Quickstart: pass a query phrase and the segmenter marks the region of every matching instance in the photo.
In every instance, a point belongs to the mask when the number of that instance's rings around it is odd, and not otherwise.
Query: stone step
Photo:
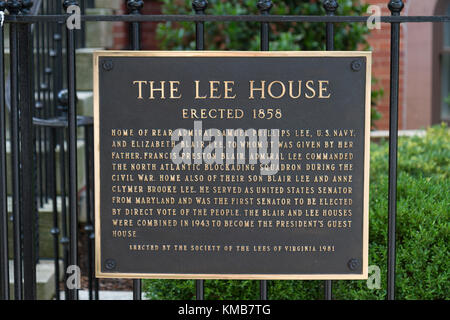
[[[77,70],[76,75],[77,86],[77,90],[84,91],[93,91],[93,52],[102,48],[85,48],[83,49],[77,49],[76,54],[76,66]]]
[[[36,291],[38,300],[52,300],[55,296],[55,266],[53,260],[40,260],[36,267],[36,285],[37,283]],[[10,294],[11,297],[14,297],[14,271],[13,262],[11,259],[9,262],[9,272]],[[62,261],[59,261],[60,267],[59,265],[60,271],[59,279],[62,280],[63,278],[63,266]]]
[[[99,293],[99,300],[133,300],[133,292],[129,291],[118,291],[100,290]],[[80,290],[79,293],[79,300],[89,300],[89,291],[87,290]],[[65,297],[64,292],[60,292],[60,299],[64,301]],[[142,295],[142,300],[147,300],[144,293]]]
[[[54,257],[54,239],[51,233],[53,226],[53,203],[52,198],[40,205],[38,203],[39,217],[39,257],[49,259]],[[79,204],[79,213],[78,218],[79,222],[83,224],[87,222],[86,205],[85,197],[80,197]],[[9,256],[12,260],[13,254],[13,224],[10,218],[8,225],[9,249]],[[60,240],[62,236],[62,216],[61,212],[62,202],[62,197],[57,197],[58,225],[60,231],[59,238]],[[12,212],[12,197],[8,197],[8,213],[11,218]],[[67,217],[67,221],[69,221],[69,205],[68,198],[66,198]],[[62,245],[59,243],[59,254],[62,258]]]
[[[83,116],[93,116],[93,91],[77,91],[77,114]],[[6,116],[6,139],[10,141],[10,120],[9,109],[7,109]],[[79,128],[78,133],[78,139],[84,139],[84,129]],[[50,93],[50,100],[54,99],[53,98],[53,93]],[[50,108],[53,108],[53,105],[51,105]],[[36,100],[37,98],[37,92],[36,94]]]

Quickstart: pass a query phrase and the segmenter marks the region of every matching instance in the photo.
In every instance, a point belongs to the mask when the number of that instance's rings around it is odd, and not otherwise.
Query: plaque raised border
[[[368,278],[368,254],[369,220],[369,175],[370,153],[371,75],[372,56],[371,52],[365,51],[276,51],[269,52],[251,51],[102,51],[95,51],[93,55],[94,99],[94,137],[95,199],[95,265],[96,277],[101,278],[162,279],[239,279],[264,280],[355,280]],[[100,211],[101,207],[100,198],[100,161],[99,152],[100,148],[99,133],[99,57],[252,57],[256,58],[261,57],[339,57],[366,58],[365,111],[364,154],[364,171],[363,210],[363,236],[362,273],[358,274],[204,274],[190,273],[185,274],[173,273],[136,273],[102,272],[101,265]]]

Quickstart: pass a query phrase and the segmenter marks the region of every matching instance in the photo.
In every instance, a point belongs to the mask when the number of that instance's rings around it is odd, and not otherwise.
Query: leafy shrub
[[[260,50],[260,23],[254,22],[205,22],[205,50]],[[325,50],[325,23],[297,23],[270,23],[270,34],[271,50]],[[195,49],[195,24],[191,22],[167,22],[158,24],[157,35],[161,49],[178,50]],[[346,50],[367,49],[368,45],[364,37],[368,32],[367,25],[359,23],[353,23],[349,28],[349,24],[335,24],[335,50]],[[255,0],[209,0],[208,7],[205,13],[215,15],[235,15],[258,14]],[[305,1],[285,0],[283,1],[273,1],[274,5],[270,12],[274,15],[325,15],[321,1]],[[162,14],[193,14],[192,0],[163,0]],[[340,0],[337,15],[363,15],[367,10],[367,5],[358,0]]]
[[[450,211],[450,134],[446,124],[429,128],[425,137],[399,138],[397,224],[397,299],[448,299],[450,295],[450,265],[449,261]],[[381,270],[381,289],[368,289],[366,281],[333,281],[334,299],[384,299],[386,295],[387,245],[388,142],[371,143],[369,265],[378,265]],[[205,299],[259,299],[259,281],[217,280],[206,280],[205,285]],[[323,299],[323,281],[268,281],[268,294],[270,299]],[[147,297],[154,299],[193,299],[195,295],[194,280],[145,280],[144,285]]]

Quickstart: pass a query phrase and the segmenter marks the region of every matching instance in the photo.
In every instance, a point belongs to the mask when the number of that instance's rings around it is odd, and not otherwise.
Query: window
[[[450,23],[448,22],[443,25],[443,31],[442,33],[443,37],[441,51],[441,64],[440,68],[441,80],[441,89],[440,87],[441,95],[440,100],[441,104],[440,109],[440,117],[442,121],[450,121]],[[445,15],[450,15],[450,3],[447,7]]]
[[[444,122],[450,124],[450,22],[444,23],[437,23],[433,25],[433,65],[432,104],[432,123],[434,124]],[[435,8],[434,15],[450,15],[450,0],[438,0]]]

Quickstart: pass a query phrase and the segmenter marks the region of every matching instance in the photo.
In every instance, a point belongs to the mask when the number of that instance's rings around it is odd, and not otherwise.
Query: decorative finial
[[[393,14],[399,15],[403,8],[404,8],[404,4],[402,0],[391,0],[388,5],[388,7],[392,14],[395,15]]]
[[[78,6],[79,4],[77,0],[64,0],[63,3],[63,7],[66,12],[68,8],[73,5]]]
[[[193,0],[192,3],[192,7],[197,14],[202,13],[205,11],[208,5],[208,1],[206,0]]]
[[[15,0],[9,0],[7,4],[7,8],[10,14],[13,15],[18,15],[20,12],[22,5],[19,1]]]
[[[334,15],[339,6],[338,2],[335,0],[324,0],[323,3],[323,7],[326,11],[327,15]]]
[[[33,6],[33,1],[31,0],[22,0],[22,12],[23,14],[27,14],[31,13],[31,9]]]
[[[142,9],[144,5],[144,1],[142,0],[128,0],[127,3],[127,7],[129,11],[130,14],[140,14],[140,12]]]
[[[271,9],[273,6],[273,4],[271,0],[259,0],[257,3],[257,7],[261,13],[268,14]]]
[[[0,11],[5,11],[7,7],[7,3],[6,1],[0,0]]]
[[[57,93],[57,103],[58,101],[57,109],[62,117],[65,118],[67,118],[68,106],[69,101],[68,100],[68,91],[67,89],[63,89]]]

